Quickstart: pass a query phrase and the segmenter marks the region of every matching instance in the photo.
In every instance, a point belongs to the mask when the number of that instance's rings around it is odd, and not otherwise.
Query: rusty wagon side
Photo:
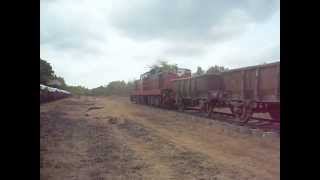
[[[181,110],[198,110],[204,112],[206,112],[209,117],[214,113],[214,109],[221,108],[229,108],[234,116],[245,123],[252,117],[254,113],[269,113],[274,121],[280,121],[280,62],[272,63],[236,69],[217,74],[208,74],[200,76],[186,78],[182,78],[173,80],[173,89],[176,94],[176,106]]]
[[[242,68],[236,69],[225,72],[221,74],[224,84],[224,90],[226,95],[225,99],[227,100],[232,112],[242,120],[247,121],[253,113],[270,113],[271,117],[275,120],[280,121],[280,62],[276,62],[272,63]]]
[[[181,110],[185,110],[190,109],[199,110],[203,109],[206,103],[212,100],[212,98],[209,93],[214,94],[218,94],[217,93],[222,91],[223,89],[223,82],[221,76],[217,74],[207,74],[203,75],[194,77],[186,78],[175,79],[173,82],[173,86],[174,90],[176,93],[176,102],[177,102],[176,106]]]

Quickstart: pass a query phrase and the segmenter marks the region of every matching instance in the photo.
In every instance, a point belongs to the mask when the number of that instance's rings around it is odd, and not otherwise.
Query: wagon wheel
[[[250,119],[253,113],[253,111],[251,107],[243,107],[243,112],[241,118],[240,116],[241,124],[241,125],[245,125]]]
[[[207,117],[210,118],[212,117],[213,108],[212,107],[209,103],[208,105],[207,112]]]
[[[249,109],[244,106],[238,108],[231,106],[230,109],[232,113],[237,121],[241,121],[239,122],[243,125],[247,123],[249,121],[252,114],[252,110]]]
[[[184,104],[179,104],[178,107],[178,111],[180,112],[184,112],[184,108],[185,109],[183,105]]]
[[[214,103],[208,103],[207,117],[211,118],[214,111],[214,109],[216,105],[217,102],[212,102]]]
[[[161,98],[162,97],[158,96],[156,98],[156,107],[160,107]]]
[[[169,109],[174,109],[175,107],[175,101],[172,99],[170,99],[169,102]]]
[[[200,110],[201,114],[203,112],[208,112],[208,104],[209,103],[205,102],[200,106]]]
[[[230,109],[232,113],[235,117],[235,119],[240,120],[243,114],[243,108],[237,108],[233,106],[230,106]]]

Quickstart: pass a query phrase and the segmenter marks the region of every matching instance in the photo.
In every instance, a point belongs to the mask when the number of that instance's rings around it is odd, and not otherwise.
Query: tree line
[[[128,96],[133,91],[134,87],[134,82],[130,81],[126,83],[125,81],[112,81],[108,85],[102,86],[100,86],[96,88],[91,89],[91,95],[104,96],[116,95],[121,96]]]
[[[56,75],[50,63],[45,60],[40,58],[40,83],[46,85],[69,91],[70,92],[75,95],[105,96],[115,95],[122,96],[128,96],[133,90],[135,85],[134,81],[127,81],[129,82],[121,81],[113,81],[105,85],[90,89],[82,86],[71,86],[66,84],[64,78]],[[151,73],[158,72],[165,72],[177,70],[178,66],[175,64],[170,64],[166,61],[158,61],[158,62],[149,67]],[[212,66],[205,71],[199,65],[196,72],[191,76],[197,76],[205,74],[216,73],[223,72],[229,70],[228,68],[221,66],[214,65],[216,66]]]
[[[212,66],[207,69],[209,70],[204,71],[206,70],[204,70],[199,66],[197,67],[197,71],[193,74],[191,75],[196,76],[207,74],[211,74],[224,72],[229,70],[230,69],[223,66],[214,65],[216,66]]]
[[[48,86],[57,88],[69,91],[70,92],[75,95],[91,95],[95,96],[96,95],[107,96],[111,95],[128,96],[133,89],[134,85],[134,82],[128,81],[130,82],[120,81],[113,81],[106,85],[97,87],[97,88],[90,89],[83,86],[75,86],[67,85],[65,82],[64,78],[56,75],[50,63],[45,60],[40,58],[40,84],[43,84]]]

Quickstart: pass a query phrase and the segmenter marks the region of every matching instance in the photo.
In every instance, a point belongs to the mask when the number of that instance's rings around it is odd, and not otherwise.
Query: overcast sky
[[[105,85],[114,80],[132,80],[139,77],[142,73],[148,70],[148,66],[160,59],[166,60],[170,63],[174,63],[183,68],[189,68],[194,72],[198,65],[205,69],[213,65],[221,65],[231,68],[260,64],[266,62],[272,62],[280,60],[280,5],[279,0],[134,0],[130,1],[126,0],[41,0],[40,33],[40,57],[50,62],[58,76],[62,76],[68,85],[80,85],[90,88]]]

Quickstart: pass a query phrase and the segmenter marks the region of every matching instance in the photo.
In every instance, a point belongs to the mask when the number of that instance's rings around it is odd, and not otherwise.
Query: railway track
[[[155,106],[151,106],[143,104],[137,104],[140,105],[150,107],[152,108],[163,109],[180,113],[185,114],[192,115],[192,116],[204,118],[217,121],[224,122],[234,125],[246,127],[250,129],[255,129],[259,130],[263,132],[273,132],[279,134],[280,134],[280,122],[271,119],[255,117],[251,117],[248,122],[244,124],[238,120],[236,120],[233,114],[229,113],[214,111],[212,115],[212,117],[208,117],[206,113],[204,113],[192,110],[178,111],[174,109],[163,108]]]
[[[189,114],[205,118],[208,118],[208,119],[221,121],[240,126],[244,126],[253,129],[259,129],[266,132],[267,131],[280,132],[280,122],[269,119],[263,118],[254,117],[250,118],[248,122],[244,124],[238,120],[235,119],[234,115],[233,115],[229,113],[219,112],[214,112],[213,116],[209,118],[209,117],[207,117],[205,113],[193,112],[187,112],[185,113]]]

